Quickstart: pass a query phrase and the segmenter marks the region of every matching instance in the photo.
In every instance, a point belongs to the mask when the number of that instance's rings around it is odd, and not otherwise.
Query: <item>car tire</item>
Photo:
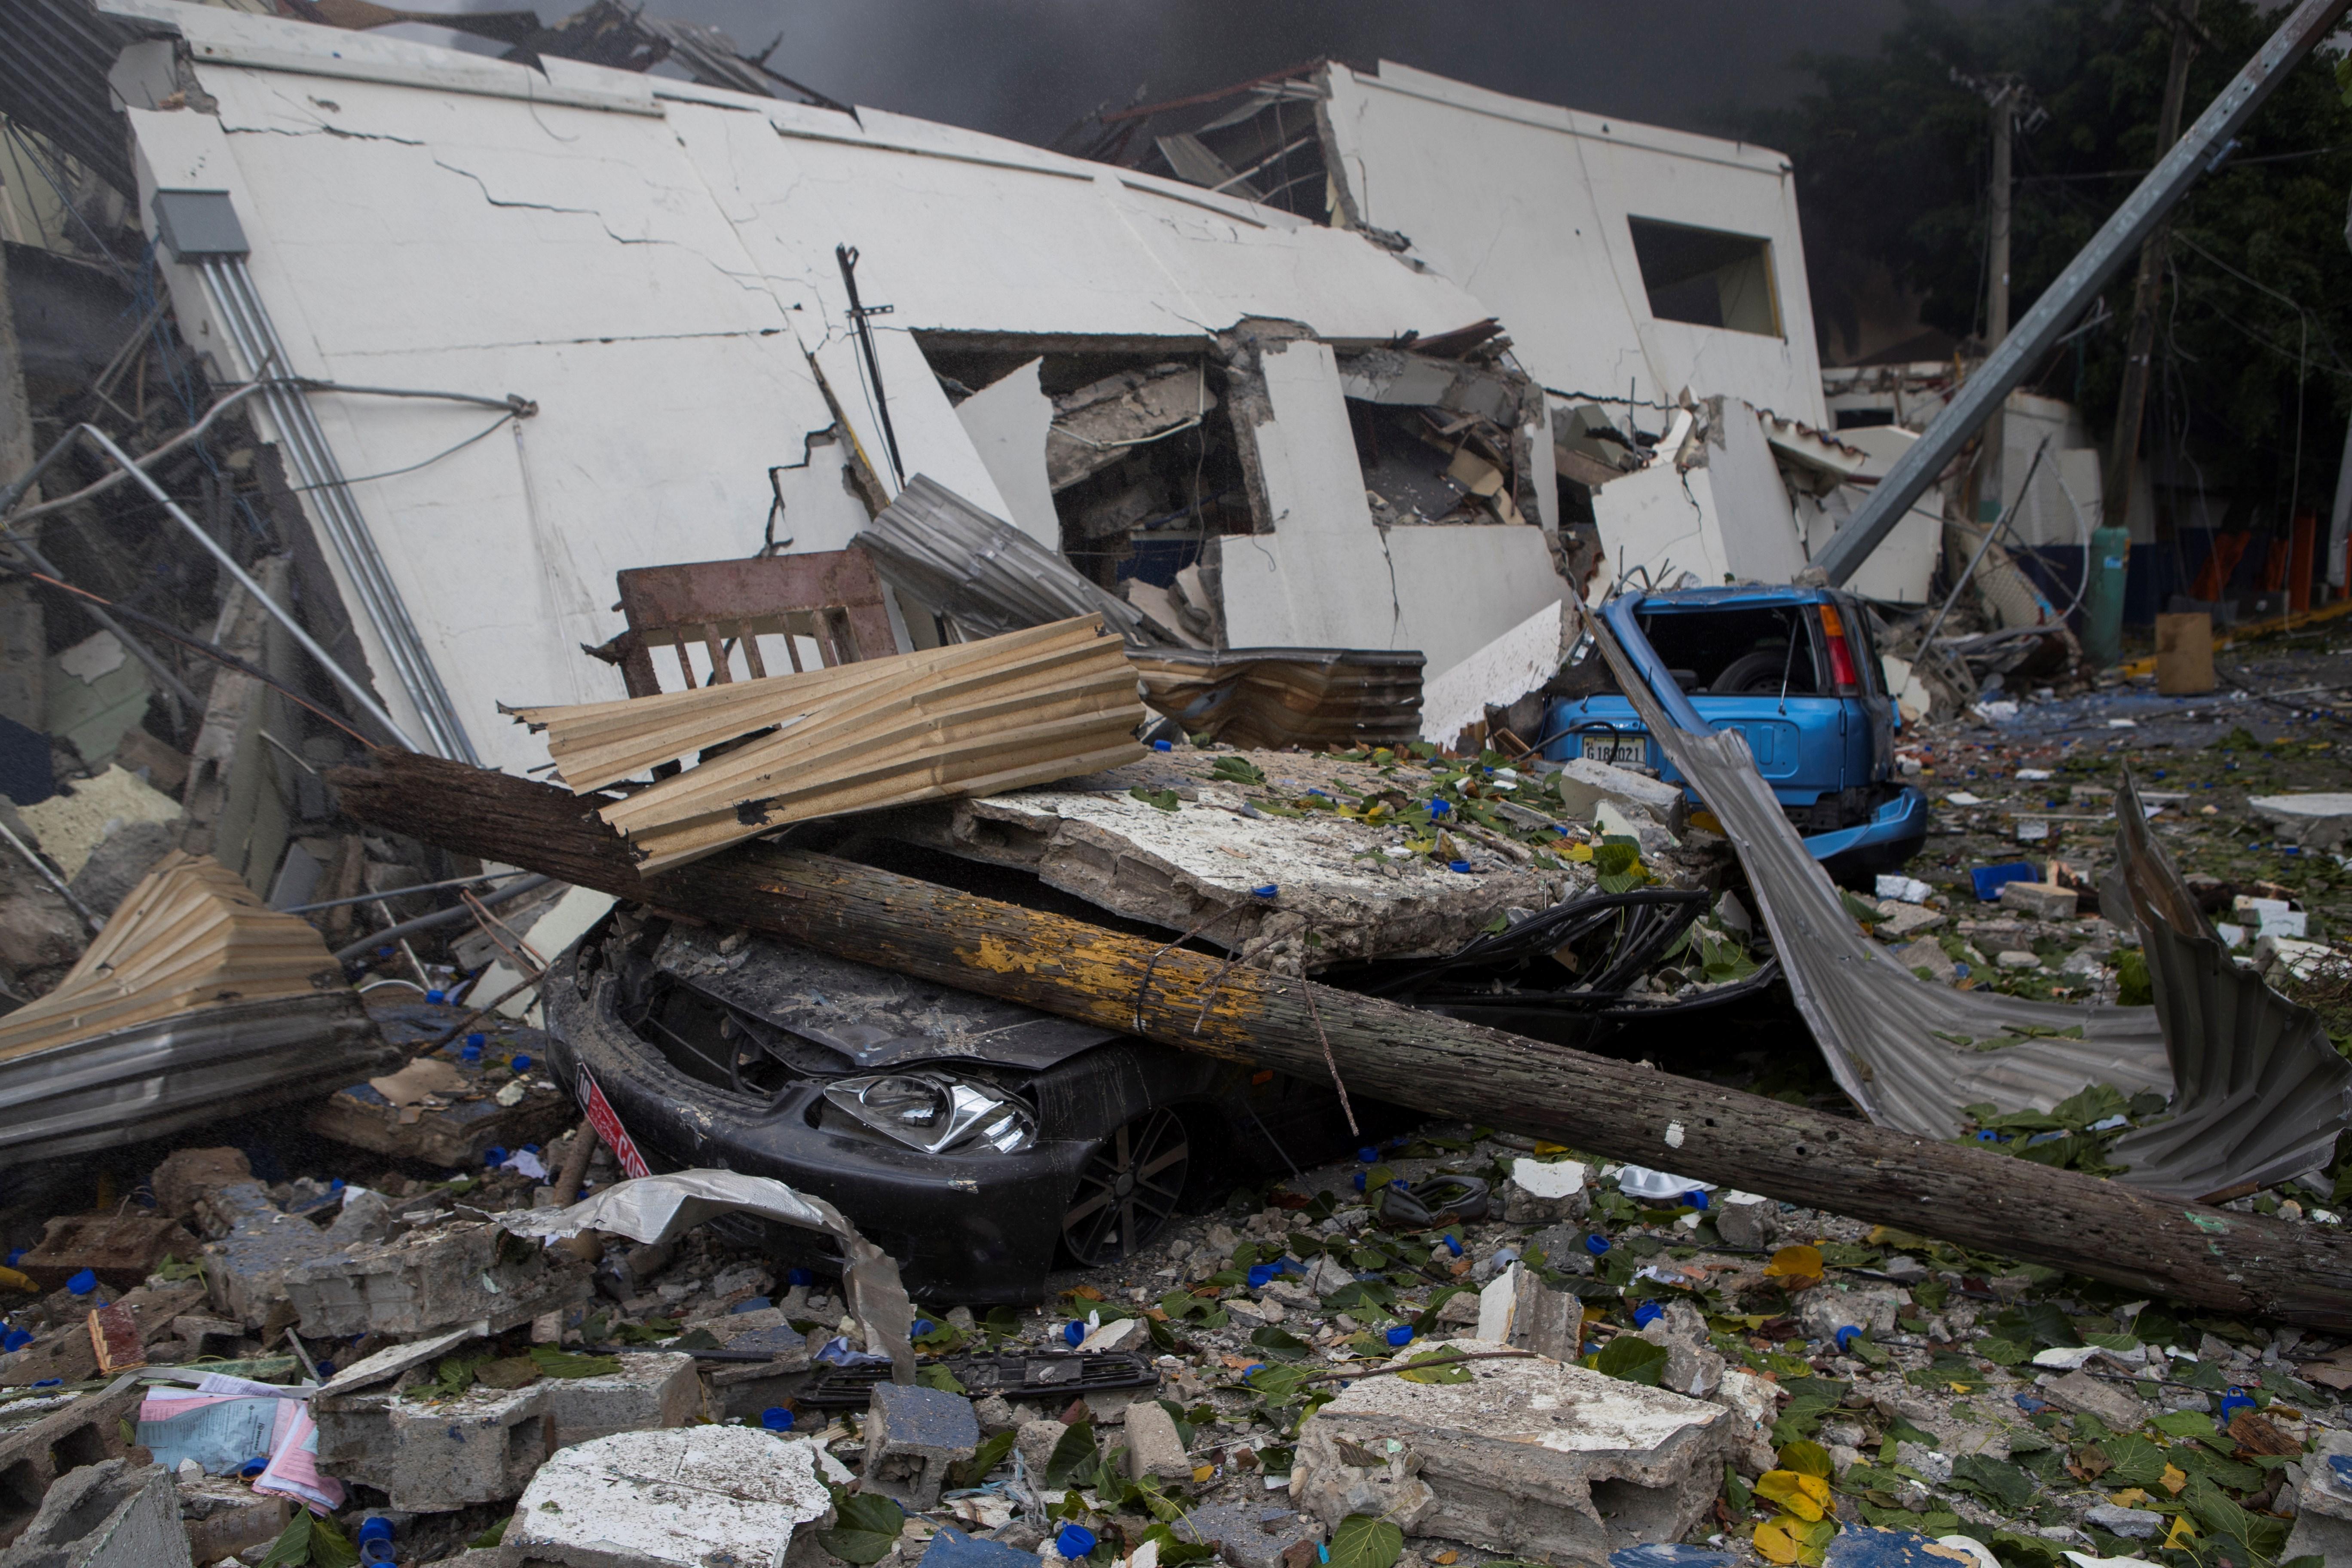
[[[1776,693],[1780,689],[1785,670],[1789,670],[1789,654],[1783,650],[1754,650],[1734,660],[1720,672],[1708,689],[1710,695],[1753,695]]]
[[[1133,1258],[1161,1230],[1175,1212],[1189,1175],[1192,1141],[1183,1118],[1172,1110],[1159,1108],[1139,1114],[1104,1138],[1084,1165],[1066,1205],[1062,1234],[1064,1247],[1080,1267],[1099,1267]]]

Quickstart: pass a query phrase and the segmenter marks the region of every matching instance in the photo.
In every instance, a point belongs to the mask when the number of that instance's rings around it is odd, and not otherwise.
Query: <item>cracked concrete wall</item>
[[[1730,395],[1816,426],[1827,424],[1792,178],[1783,155],[1748,144],[1678,132],[1508,97],[1383,60],[1373,73],[1336,66],[1327,72],[1331,97],[1322,108],[1358,221],[1407,235],[1414,256],[1488,302],[1509,330],[1518,359],[1552,388],[1671,404],[1685,388],[1700,396]],[[1628,215],[1769,239],[1782,334],[1776,337],[1654,319],[1627,225]]]
[[[298,373],[357,384],[440,388],[536,400],[538,416],[494,429],[489,409],[322,394],[311,400],[401,595],[485,760],[521,767],[543,761],[542,742],[497,717],[497,702],[584,701],[619,695],[617,675],[576,651],[619,631],[611,579],[624,566],[750,555],[764,541],[774,466],[789,503],[779,531],[798,552],[839,548],[862,520],[859,500],[896,493],[875,397],[855,352],[835,245],[856,246],[864,300],[893,309],[875,321],[890,413],[908,476],[924,471],[1002,515],[1010,510],[914,341],[924,331],[1168,342],[1171,353],[1199,354],[1236,321],[1277,316],[1351,345],[1447,331],[1493,313],[1464,289],[1354,236],[1166,181],[878,110],[842,113],[550,59],[545,70],[168,0],[106,0],[107,8],[180,28],[185,50],[134,70],[198,108],[131,108],[144,215],[156,187],[227,190],[253,245],[248,268]],[[1260,616],[1253,640],[1424,647],[1439,668],[1527,616],[1528,585],[1553,581],[1538,529],[1426,529],[1394,547],[1409,587],[1394,615],[1379,539],[1349,517],[1327,561],[1299,542],[1276,542],[1299,580],[1258,585],[1260,603],[1327,599],[1369,567],[1380,579],[1351,616]],[[1344,419],[1316,415],[1290,441],[1330,482],[1361,494]],[[238,380],[194,275],[164,265],[188,339]],[[368,664],[393,667],[374,628],[361,627]],[[380,692],[397,718],[414,721],[397,689]],[[330,561],[346,603],[359,602],[341,563]]]

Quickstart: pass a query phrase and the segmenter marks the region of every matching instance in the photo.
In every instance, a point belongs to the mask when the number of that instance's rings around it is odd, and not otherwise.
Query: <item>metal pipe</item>
[[[306,398],[287,380],[270,380],[265,400],[289,464],[299,479],[364,613],[376,628],[395,679],[409,697],[436,752],[460,760],[479,762],[461,722]],[[284,377],[291,365],[240,257],[200,258],[195,265],[224,327],[255,378]]]
[[[416,745],[377,701],[368,687],[351,675],[322,648],[289,611],[276,604],[250,574],[148,474],[102,431],[86,424],[78,428],[87,438],[131,472],[135,480],[267,610],[357,704],[406,750],[416,751]]]
[[[461,905],[399,923],[349,944],[332,955],[338,963],[346,963],[388,942],[403,939],[414,933],[472,918],[473,912],[469,906]],[[480,899],[485,906],[502,903],[550,883],[551,877],[533,874]],[[395,888],[369,897],[381,900],[403,896],[412,889]]]
[[[393,890],[393,896],[403,896],[520,878],[530,874],[515,871],[449,879],[405,887]],[[327,909],[375,901],[388,895],[383,893],[373,892],[282,908],[277,912],[288,914],[301,914]]]
[[[2108,280],[2200,179],[2216,153],[2246,123],[2292,68],[2334,28],[2352,0],[2304,0],[2047,289],[1999,347],[1994,348],[1919,438],[1895,463],[1815,562],[1832,585],[1843,584],[1872,553],[1915,502]]]
[[[103,919],[95,915],[71,890],[68,883],[4,823],[0,823],[0,835],[63,899],[93,935],[100,933],[106,923]]]

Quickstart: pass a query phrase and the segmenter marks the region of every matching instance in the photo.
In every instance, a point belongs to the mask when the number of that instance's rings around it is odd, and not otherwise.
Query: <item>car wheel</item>
[[[1096,1267],[1134,1257],[1169,1220],[1183,1190],[1189,1168],[1190,1139],[1182,1119],[1171,1110],[1158,1109],[1133,1119],[1103,1140],[1081,1173],[1064,1218],[1064,1244],[1080,1266]]]
[[[1722,670],[1708,690],[1712,695],[1764,695],[1779,691],[1784,679],[1794,673],[1786,647],[1778,650],[1755,650],[1738,658]]]

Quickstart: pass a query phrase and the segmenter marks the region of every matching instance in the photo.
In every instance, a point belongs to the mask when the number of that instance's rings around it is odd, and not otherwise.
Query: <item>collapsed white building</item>
[[[277,441],[312,448],[297,496],[341,642],[404,731],[438,751],[516,768],[545,758],[498,705],[618,696],[619,676],[580,652],[620,632],[612,574],[636,565],[840,549],[918,473],[997,515],[1200,646],[1420,650],[1432,695],[1475,713],[1482,680],[1528,689],[1562,599],[1619,580],[1786,579],[1838,515],[1839,486],[1874,456],[1828,437],[1788,166],[1776,153],[1512,100],[1392,65],[1270,84],[1227,122],[1300,111],[1329,169],[1302,203],[1182,168],[1132,169],[871,110],[854,112],[544,56],[539,67],[178,0],[103,0],[99,14],[137,34],[108,80],[127,118],[138,202],[182,332],[224,384],[285,373],[339,386],[460,391],[514,409],[310,390]],[[902,647],[941,635],[924,605],[901,598]]]

